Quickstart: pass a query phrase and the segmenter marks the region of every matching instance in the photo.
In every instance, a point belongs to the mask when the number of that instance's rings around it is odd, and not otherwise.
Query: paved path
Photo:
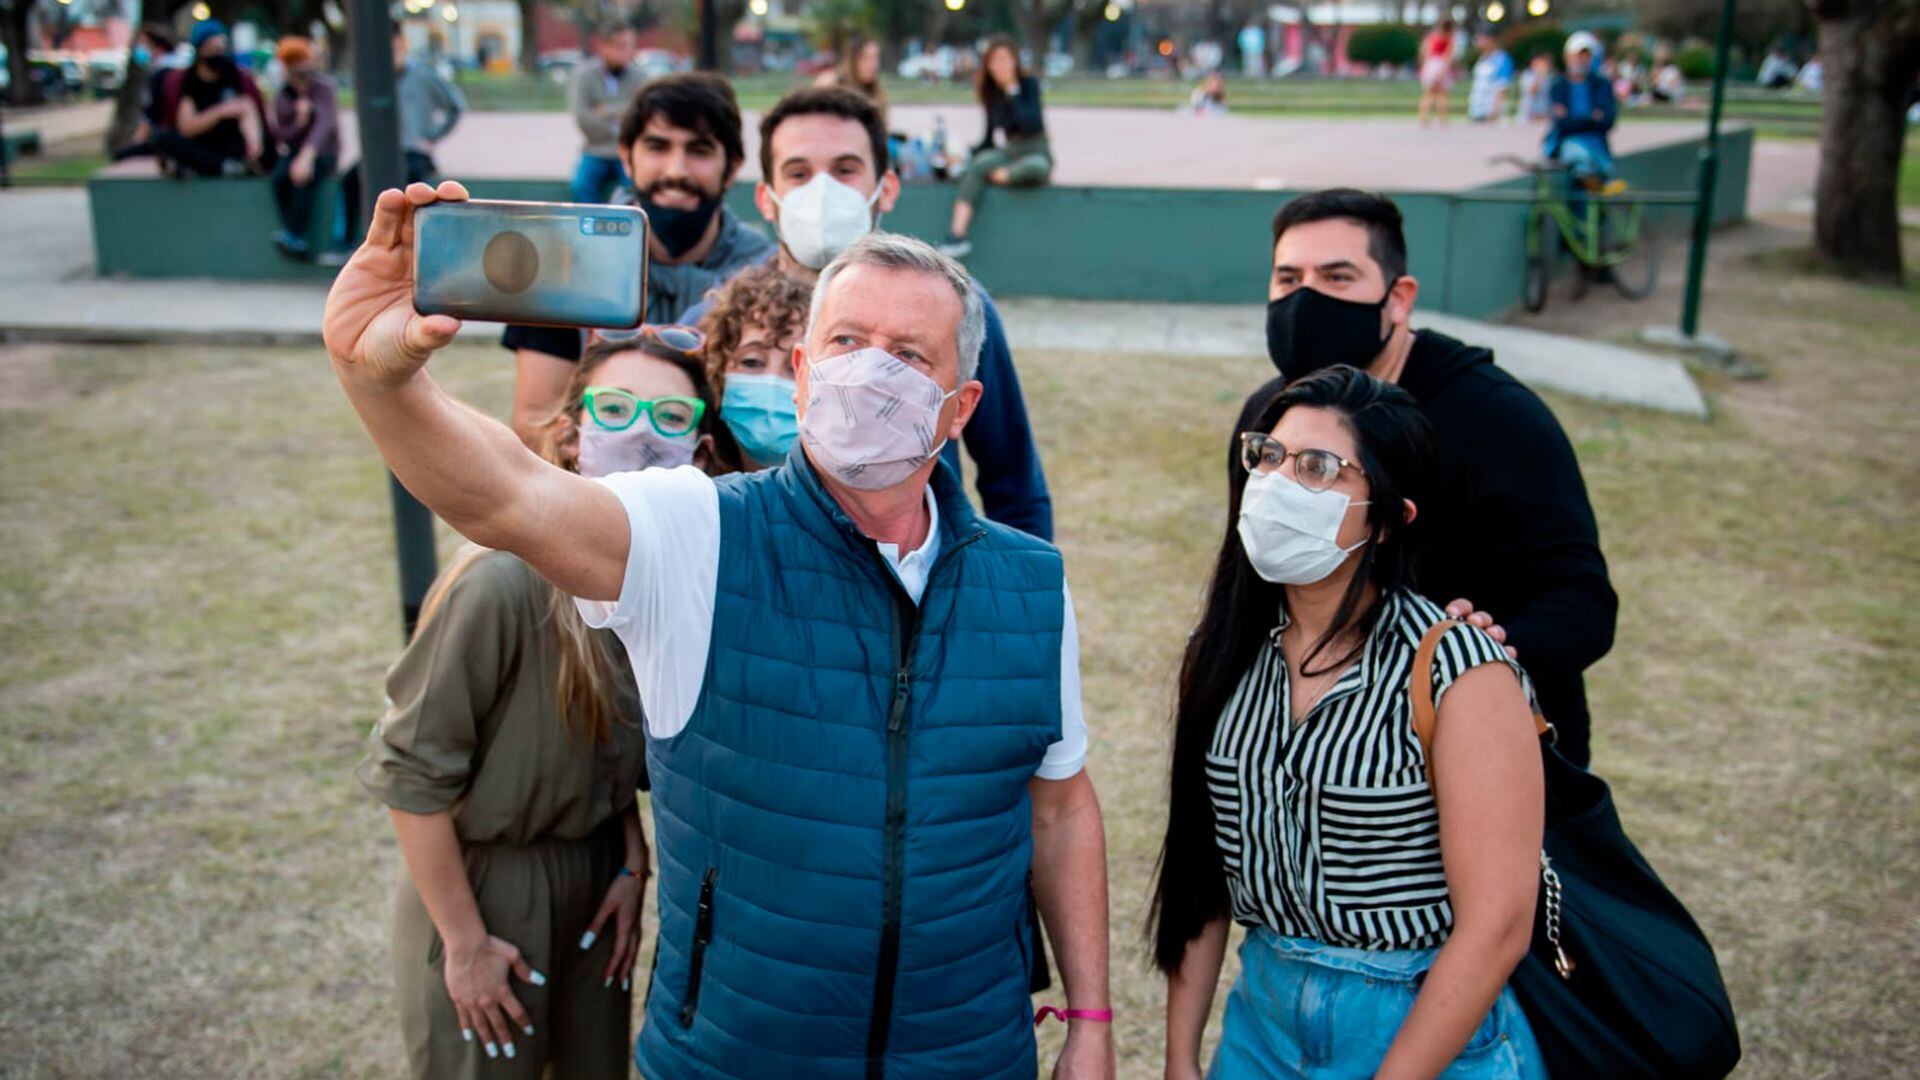
[[[1179,188],[1298,189],[1346,185],[1405,190],[1460,190],[1511,177],[1513,168],[1487,164],[1496,155],[1538,156],[1539,128],[1454,124],[1446,128],[1421,128],[1410,118],[1298,118],[1263,116],[1198,117],[1161,109],[1062,107],[1048,110],[1048,126],[1056,164],[1053,182],[1064,185]],[[470,113],[435,153],[444,175],[454,178],[570,178],[580,149],[580,137],[566,113]],[[977,141],[982,127],[978,108],[959,106],[897,106],[891,114],[894,129],[926,135],[942,116],[956,147]],[[1624,124],[1612,134],[1615,153],[1630,152],[1699,136],[1700,123],[1650,121]],[[757,113],[747,113],[745,180],[758,178]],[[351,113],[343,117],[344,161],[357,158],[357,129]],[[151,174],[151,160],[125,163],[114,171]]]
[[[114,102],[107,100],[74,104],[0,109],[6,131],[10,134],[38,131],[44,148],[65,142],[103,137],[111,121]]]

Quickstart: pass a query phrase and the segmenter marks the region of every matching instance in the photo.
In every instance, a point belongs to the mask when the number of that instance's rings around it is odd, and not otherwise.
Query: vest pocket
[[[696,1011],[705,951],[711,939],[713,915],[713,898],[716,870],[709,865],[704,871],[694,925],[694,934],[690,957],[688,981],[679,1017],[682,1027],[691,1027]]]

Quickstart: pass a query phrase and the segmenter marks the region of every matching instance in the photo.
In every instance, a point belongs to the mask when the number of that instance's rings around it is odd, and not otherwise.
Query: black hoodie
[[[1426,329],[1417,332],[1399,382],[1419,403],[1435,429],[1437,491],[1420,511],[1425,544],[1417,568],[1418,591],[1441,604],[1465,597],[1504,627],[1535,687],[1543,714],[1557,727],[1560,752],[1582,766],[1588,762],[1590,724],[1581,673],[1607,653],[1613,641],[1617,602],[1598,543],[1597,527],[1575,455],[1566,434],[1542,400],[1493,362],[1492,352]],[[1275,378],[1248,398],[1235,431],[1244,430],[1285,380]]]

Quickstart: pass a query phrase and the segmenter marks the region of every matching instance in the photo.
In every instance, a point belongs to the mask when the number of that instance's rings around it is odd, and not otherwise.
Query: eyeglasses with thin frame
[[[599,330],[598,337],[603,340],[622,341],[635,341],[639,347],[656,349],[697,359],[706,344],[706,336],[695,327],[683,325],[643,326],[632,329]]]
[[[1332,452],[1320,449],[1289,450],[1277,440],[1262,432],[1251,431],[1240,434],[1240,461],[1249,473],[1272,473],[1281,469],[1292,460],[1291,479],[1307,490],[1316,492],[1328,490],[1337,480],[1341,469],[1350,468],[1364,477],[1366,472],[1360,466]]]
[[[704,414],[706,403],[698,398],[679,396],[643,399],[628,391],[614,387],[589,387],[584,391],[582,404],[595,424],[604,430],[617,432],[630,428],[642,413],[646,413],[656,433],[668,437],[686,436],[696,430]]]

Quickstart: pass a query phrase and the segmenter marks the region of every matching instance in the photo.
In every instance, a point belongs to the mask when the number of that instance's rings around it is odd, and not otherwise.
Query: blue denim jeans
[[[1221,1041],[1208,1074],[1210,1080],[1266,1080],[1279,1077],[1319,1080],[1366,1080],[1374,1075],[1417,996],[1419,979],[1431,965],[1437,950],[1367,951],[1337,947],[1257,929],[1249,932],[1240,950],[1243,971],[1228,996]],[[1545,1080],[1547,1069],[1512,989],[1507,987],[1456,1060],[1441,1074],[1442,1080]]]
[[[606,158],[583,154],[578,163],[571,185],[571,200],[578,203],[603,203],[617,184],[627,182],[624,168],[618,159]]]

